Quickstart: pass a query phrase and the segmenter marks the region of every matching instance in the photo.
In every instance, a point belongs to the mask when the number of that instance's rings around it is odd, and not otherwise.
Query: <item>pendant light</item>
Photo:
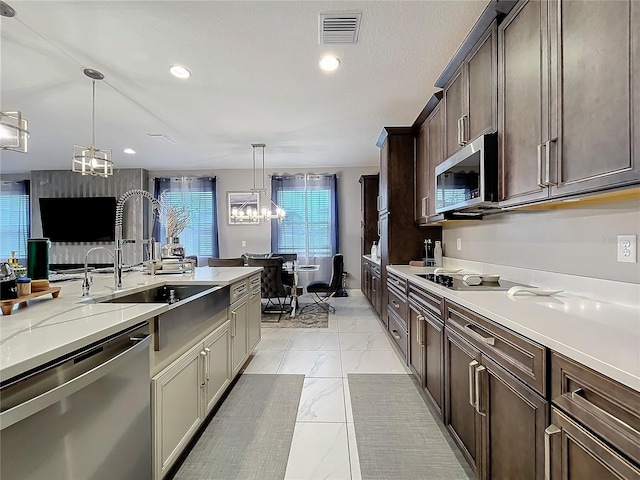
[[[86,175],[108,177],[113,175],[113,163],[111,159],[111,150],[98,149],[95,145],[95,84],[96,80],[104,80],[104,75],[96,70],[87,68],[83,70],[86,76],[92,79],[92,130],[91,145],[88,147],[77,145],[73,145],[72,171]]]
[[[237,208],[233,208],[231,212],[231,219],[239,221],[250,220],[262,220],[264,221],[273,219],[282,220],[287,216],[285,210],[281,208],[267,195],[267,191],[264,185],[265,171],[265,158],[264,153],[266,146],[264,143],[256,143],[251,145],[253,149],[253,187],[250,191],[258,194],[258,204],[263,206],[259,209],[246,208],[249,201]],[[261,148],[262,163],[261,187],[257,187],[256,176],[257,178],[256,157],[256,150]],[[262,201],[263,196],[267,201]]]

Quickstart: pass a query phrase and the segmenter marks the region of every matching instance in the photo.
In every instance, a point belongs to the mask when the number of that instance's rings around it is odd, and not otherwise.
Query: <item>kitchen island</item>
[[[123,279],[123,288],[113,291],[113,274],[95,275],[90,297],[82,297],[82,280],[64,283],[58,299],[42,298],[31,300],[26,308],[16,309],[10,316],[0,317],[0,379],[3,387],[8,386],[20,396],[20,385],[36,371],[46,371],[80,354],[78,362],[90,357],[112,338],[135,327],[137,332],[148,332],[151,337],[146,373],[138,383],[147,397],[147,413],[150,405],[151,416],[140,413],[141,418],[146,417],[146,436],[151,444],[152,462],[148,469],[149,477],[160,479],[167,474],[241,369],[260,339],[260,267],[198,267],[193,272],[164,275],[148,275],[141,272],[127,273]],[[178,301],[174,303],[120,303],[120,297],[126,296],[125,302],[142,301],[147,290],[174,291]],[[15,428],[21,428],[14,420],[6,421],[16,409],[3,403],[3,416],[2,435],[9,434],[5,428],[12,425],[11,438],[15,438]],[[65,443],[54,438],[49,443],[52,457],[60,457],[58,450]],[[125,415],[116,415],[112,422],[125,421]],[[189,290],[191,296],[184,298],[179,296],[183,290]],[[69,437],[74,425],[69,425],[64,438]],[[38,419],[34,416],[24,419],[33,424]],[[128,335],[135,342],[140,333]],[[22,401],[19,406],[23,410],[26,402]]]

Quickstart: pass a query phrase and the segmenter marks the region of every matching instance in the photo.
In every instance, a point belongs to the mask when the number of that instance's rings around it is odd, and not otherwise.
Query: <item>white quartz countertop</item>
[[[377,257],[375,257],[375,258],[370,255],[363,255],[364,258],[369,261],[379,266],[381,265],[381,258]]]
[[[168,309],[168,304],[136,304],[90,303],[102,297],[113,294],[113,274],[95,275],[90,297],[81,297],[81,281],[65,282],[51,285],[61,286],[60,296],[54,300],[49,294],[29,301],[26,308],[15,308],[10,316],[0,316],[0,381],[6,380],[111,335],[143,322]],[[197,267],[193,273],[154,275],[133,272],[123,275],[123,287],[116,294],[131,293],[154,285],[177,284],[187,284],[228,285],[259,272],[261,267]]]
[[[587,297],[561,293],[546,297],[524,294],[511,297],[504,291],[455,291],[418,277],[418,273],[433,272],[433,268],[396,265],[386,267],[391,271],[489,319],[634,389],[640,392],[640,309],[591,299]]]

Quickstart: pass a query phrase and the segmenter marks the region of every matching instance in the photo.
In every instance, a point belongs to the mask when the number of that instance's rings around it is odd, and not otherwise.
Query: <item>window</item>
[[[18,257],[26,258],[27,254],[27,240],[30,235],[30,213],[29,190],[29,180],[14,182],[3,181],[1,184],[0,197],[0,258],[5,259],[11,257],[11,251],[16,251]]]
[[[184,246],[186,255],[194,255],[210,257],[218,257],[218,238],[216,196],[216,178],[207,178],[184,177],[175,179],[155,178],[155,195],[157,199],[164,192],[164,202],[175,205],[185,205],[189,208],[190,216],[188,225],[179,235],[180,243]],[[154,236],[164,244],[167,240],[164,225],[157,221],[154,227]]]
[[[336,175],[308,175],[282,176],[272,176],[272,194],[274,201],[287,212],[285,219],[281,221],[272,220],[272,252],[296,253],[300,262],[305,263],[319,264],[325,278],[331,275],[331,260],[334,254],[338,253],[338,219]]]

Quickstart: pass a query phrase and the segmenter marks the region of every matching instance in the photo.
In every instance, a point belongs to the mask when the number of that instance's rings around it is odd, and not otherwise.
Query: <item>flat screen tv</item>
[[[117,201],[115,197],[65,197],[61,198],[39,198],[43,235],[53,242],[110,242],[115,240],[115,214]]]

